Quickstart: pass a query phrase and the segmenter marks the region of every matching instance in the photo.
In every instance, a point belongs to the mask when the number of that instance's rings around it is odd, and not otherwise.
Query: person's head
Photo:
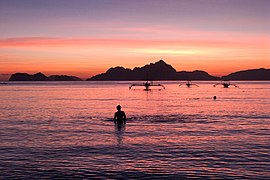
[[[119,105],[115,108],[119,111],[121,110],[121,106]]]

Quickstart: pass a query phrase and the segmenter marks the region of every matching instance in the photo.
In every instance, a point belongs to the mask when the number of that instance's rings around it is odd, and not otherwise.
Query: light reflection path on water
[[[129,82],[99,84],[92,82],[81,82],[73,84],[67,83],[27,84],[15,84],[0,87],[1,98],[0,105],[1,109],[0,114],[0,179],[8,178],[12,179],[71,178],[141,178],[145,179],[166,178],[247,179],[269,179],[270,155],[270,129],[269,125],[270,113],[269,107],[270,103],[270,83],[246,82],[238,82],[240,88],[213,88],[211,82],[195,82],[201,87],[195,88],[178,88],[178,82],[163,82],[166,86],[166,90],[148,92],[137,90],[128,90]],[[121,104],[128,117],[127,125],[119,129],[115,127],[112,119],[117,104]],[[218,99],[213,100],[214,94]]]
[[[119,124],[121,125],[115,124],[115,134],[117,141],[117,146],[119,147],[123,145],[123,138],[125,131],[125,126],[127,125],[123,124]]]

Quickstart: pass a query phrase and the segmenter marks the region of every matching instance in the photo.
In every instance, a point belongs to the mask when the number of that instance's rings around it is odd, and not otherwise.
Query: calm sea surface
[[[270,82],[236,82],[240,88],[230,87],[231,88],[213,87],[216,82],[196,82],[200,87],[187,88],[183,86],[179,87],[179,82],[160,82],[167,86],[165,90],[144,91],[139,87],[129,91],[129,86],[132,82],[19,82],[0,85],[0,179],[54,179],[89,179],[93,178],[112,179],[182,179],[270,179]],[[126,126],[118,128],[114,126],[112,119],[118,103],[122,106],[128,117]],[[213,100],[214,95],[217,99]]]

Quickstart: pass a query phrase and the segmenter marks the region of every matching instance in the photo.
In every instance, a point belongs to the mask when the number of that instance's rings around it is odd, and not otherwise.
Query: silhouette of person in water
[[[114,119],[114,123],[119,125],[124,124],[126,124],[126,116],[124,111],[121,111],[121,106],[119,105],[116,107],[118,111],[116,113],[115,111]]]

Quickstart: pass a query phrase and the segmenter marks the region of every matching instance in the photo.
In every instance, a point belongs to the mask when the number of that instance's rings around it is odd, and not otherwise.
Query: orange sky
[[[213,75],[221,76],[239,70],[262,68],[270,68],[270,38],[269,7],[267,1],[252,1],[248,0],[236,2],[231,0],[223,1],[204,0],[202,4],[198,1],[188,0],[178,1],[172,0],[164,5],[164,1],[127,2],[119,0],[114,4],[108,4],[103,1],[75,1],[67,0],[64,5],[62,1],[32,1],[27,4],[15,0],[11,2],[0,2],[0,15],[1,19],[0,34],[0,75],[21,72],[33,73],[42,72],[47,75],[56,74],[76,75],[84,79],[105,71],[110,67],[119,66],[130,68],[139,67],[162,59],[174,67],[177,71],[186,70],[190,71],[197,70],[204,70]]]
[[[1,56],[1,73],[27,72],[32,73],[41,71],[47,74],[57,74],[61,73],[75,75],[85,78],[104,71],[113,66],[119,65],[130,68],[143,65],[163,59],[177,70],[194,70],[198,69],[206,71],[213,75],[224,75],[233,71],[244,69],[265,67],[270,66],[269,59],[269,47],[264,37],[240,38],[236,41],[229,40],[225,38],[218,41],[212,40],[191,40],[187,41],[179,40],[151,40],[117,39],[66,38],[48,38],[31,37],[27,38],[13,38],[0,40]]]

